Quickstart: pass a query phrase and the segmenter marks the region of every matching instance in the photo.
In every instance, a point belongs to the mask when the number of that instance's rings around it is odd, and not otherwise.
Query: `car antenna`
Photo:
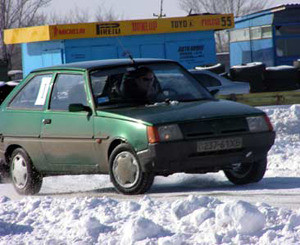
[[[126,50],[124,46],[119,37],[117,37],[117,39],[124,53],[124,54],[128,56],[132,62],[135,68],[138,68],[138,66],[134,59],[129,50]]]

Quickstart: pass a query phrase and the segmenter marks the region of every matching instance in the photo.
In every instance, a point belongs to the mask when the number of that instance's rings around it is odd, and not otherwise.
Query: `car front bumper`
[[[150,144],[147,150],[139,152],[138,153],[139,158],[143,171],[148,172],[153,172],[159,175],[167,175],[178,172],[193,173],[199,173],[214,172],[228,168],[231,164],[243,162],[244,163],[249,162],[255,162],[265,158],[275,139],[275,132],[264,132],[260,133],[251,133],[240,135],[232,135],[227,137],[242,137],[242,148],[233,150],[227,150],[211,152],[205,152],[197,153],[197,143],[208,139],[185,140],[173,142]],[[223,139],[219,137],[211,138],[209,140]]]

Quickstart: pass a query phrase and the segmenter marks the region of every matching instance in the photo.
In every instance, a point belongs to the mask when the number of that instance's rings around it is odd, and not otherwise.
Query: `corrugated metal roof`
[[[288,9],[300,9],[300,4],[286,4],[284,5],[280,5],[260,11],[246,15],[240,17],[236,17],[235,20],[236,23],[244,21],[255,18],[261,16],[269,14],[274,14],[272,13],[284,11]]]

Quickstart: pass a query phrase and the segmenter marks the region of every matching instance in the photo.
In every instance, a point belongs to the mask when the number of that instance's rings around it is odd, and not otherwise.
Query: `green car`
[[[18,193],[28,195],[38,193],[42,185],[43,177],[56,175],[89,174],[109,174],[112,182],[117,191],[124,194],[140,194],[148,191],[157,175],[167,176],[174,173],[203,173],[223,171],[229,180],[235,184],[245,184],[261,180],[266,170],[267,162],[267,152],[274,143],[275,133],[269,120],[265,113],[258,109],[245,105],[229,101],[215,99],[186,69],[176,62],[162,59],[118,59],[73,63],[34,70],[12,92],[1,105],[0,118],[0,158],[4,159],[3,164],[9,169],[13,185]],[[131,98],[126,95],[126,86],[134,86],[132,74],[136,74],[142,67],[152,71],[154,77],[141,79],[150,80],[153,92],[151,99],[146,96],[137,96],[137,89]]]

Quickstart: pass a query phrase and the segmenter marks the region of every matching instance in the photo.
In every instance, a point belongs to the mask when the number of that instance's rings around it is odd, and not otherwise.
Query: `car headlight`
[[[249,117],[245,118],[247,119],[248,127],[250,132],[259,132],[268,131],[272,131],[273,129],[272,125],[268,117],[265,115],[266,116],[261,116]]]
[[[183,139],[183,136],[181,131],[178,125],[177,124],[173,124],[171,125],[167,125],[156,127],[148,127],[147,132],[148,130],[148,139],[149,143],[163,142],[172,141],[176,140]]]

